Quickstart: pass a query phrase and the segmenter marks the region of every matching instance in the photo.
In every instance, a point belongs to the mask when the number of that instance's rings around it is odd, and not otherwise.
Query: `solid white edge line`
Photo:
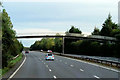
[[[52,76],[56,79],[58,77],[54,76]]]
[[[95,78],[100,79],[98,76],[94,75]]]
[[[78,61],[79,62],[80,62],[92,65],[103,68],[109,70],[117,72],[120,72],[120,71],[119,71],[115,69],[113,69],[99,65],[92,63],[87,62],[80,60],[70,58],[66,57],[58,56],[60,57],[69,59]],[[56,54],[56,56],[57,56],[57,55]]]
[[[16,71],[6,80],[10,80],[12,77],[13,79],[13,77],[19,70],[23,65],[24,64],[26,60],[26,55],[25,58],[21,65],[16,69]]]

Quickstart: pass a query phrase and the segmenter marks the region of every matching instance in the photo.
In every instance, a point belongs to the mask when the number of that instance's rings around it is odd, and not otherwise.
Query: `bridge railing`
[[[84,34],[80,34],[74,33],[66,33],[66,36],[73,36],[80,37],[84,37]]]
[[[76,55],[68,54],[62,54],[54,52],[54,54],[63,56],[77,59],[89,61],[97,63],[105,64],[109,66],[114,66],[120,68],[120,61],[119,60],[117,61],[112,60],[102,59],[96,57],[95,59],[95,57],[85,56]]]
[[[112,37],[105,36],[95,35],[88,35],[90,36],[86,36],[90,38],[95,38],[108,40],[118,40],[116,38]]]
[[[97,38],[95,39],[107,40],[111,40],[116,41],[118,40],[114,37],[103,36],[97,35],[88,35],[84,34],[72,33],[66,33],[66,36],[69,36],[82,37],[90,39],[88,38],[93,39]]]

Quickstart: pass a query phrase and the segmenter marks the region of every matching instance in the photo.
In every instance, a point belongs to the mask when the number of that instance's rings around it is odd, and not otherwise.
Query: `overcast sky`
[[[93,31],[95,26],[100,29],[102,28],[102,25],[109,13],[111,13],[113,21],[117,23],[118,23],[118,1],[120,0],[4,0],[3,5],[6,10],[11,18],[14,28],[16,31],[18,35],[23,34],[30,33],[49,32],[64,32],[70,29],[71,25],[73,25],[80,29],[84,34],[89,34]],[[37,39],[28,39],[30,40],[25,39],[24,40],[20,40],[24,45],[25,46],[29,46],[34,43],[34,41]]]

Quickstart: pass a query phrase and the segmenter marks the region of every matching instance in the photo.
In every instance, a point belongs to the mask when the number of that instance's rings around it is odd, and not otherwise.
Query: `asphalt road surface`
[[[64,57],[58,56],[55,55],[55,60],[53,61],[46,61],[45,58],[45,53],[34,51],[30,51],[30,53],[29,54],[25,54],[26,56],[26,60],[22,67],[19,70],[13,77],[14,78],[51,78],[55,79],[60,78],[87,78],[91,79],[89,78],[97,79],[108,78],[112,80],[114,79],[112,78],[116,78],[120,77],[120,73],[107,69],[99,67],[100,66],[96,66],[86,63],[72,59]]]

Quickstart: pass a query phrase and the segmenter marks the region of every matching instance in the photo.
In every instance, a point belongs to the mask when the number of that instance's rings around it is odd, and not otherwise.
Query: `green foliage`
[[[14,30],[12,29],[13,27],[12,23],[9,16],[8,15],[5,9],[3,9],[2,14],[2,64],[3,62],[2,66],[3,68],[8,66],[8,61],[12,59],[12,57],[13,57],[19,54],[19,52],[20,54],[23,49],[23,45],[15,38],[15,34],[16,35]]]
[[[115,23],[112,23],[112,29],[118,29],[119,26]]]
[[[120,29],[113,29],[111,33],[111,36],[115,37],[117,34],[120,34]]]
[[[120,33],[118,34],[116,34],[115,36],[119,41],[120,39]]]
[[[31,44],[30,50],[44,50],[45,51],[50,50],[58,52],[62,52],[62,38],[44,38],[39,41],[36,41],[32,46]],[[57,34],[58,36],[60,35],[58,34]]]
[[[120,32],[119,26],[115,23],[111,21],[113,20],[111,19],[112,17],[109,13],[108,17],[103,24],[102,29],[100,31],[99,29],[95,27],[94,32],[93,30],[92,35],[97,35],[106,36],[115,37],[120,40],[119,36]]]
[[[84,40],[75,39],[65,38],[64,43],[65,41],[65,47],[64,49],[66,54],[77,54],[82,55],[97,56],[107,56],[116,57],[120,57],[119,52],[120,54],[120,45],[119,41],[118,43],[113,43],[107,42],[105,41],[101,43],[101,42],[94,41]],[[120,40],[120,28],[119,30],[117,24],[113,23],[111,17],[110,13],[108,17],[103,24],[102,28],[100,31],[99,29],[95,27],[94,32],[93,30],[92,35],[96,35],[109,36],[115,37]],[[62,38],[58,38],[52,39],[43,38],[41,41],[37,41],[31,46],[31,50],[42,50],[40,49],[46,50],[50,49],[57,52],[62,52]],[[66,32],[67,33],[80,33],[80,34],[82,33],[79,29],[74,27],[73,25],[71,28],[71,29]],[[58,36],[60,35],[58,34],[57,34]]]
[[[11,68],[12,67],[22,59],[22,54],[18,54],[20,55],[15,59],[11,60],[8,61],[8,66],[1,69],[2,71],[2,75],[3,75],[8,72]]]
[[[94,32],[93,30],[92,35],[99,35],[100,34],[100,30],[99,29],[95,27]]]
[[[120,54],[120,44],[119,43],[115,44],[111,44],[108,42],[101,43],[96,41],[81,40],[75,41],[71,41],[70,39],[64,44],[66,44],[65,47],[65,53],[68,54],[77,54],[82,55],[97,56],[103,56],[116,57],[120,57],[119,52]],[[68,43],[69,41],[69,45]]]
[[[80,33],[81,34],[82,33],[79,29],[74,27],[73,25],[69,31],[69,33]]]
[[[59,52],[61,53],[62,51],[62,38],[55,38],[54,41],[55,44],[54,51]]]
[[[118,25],[111,21],[113,20],[111,19],[112,17],[109,13],[108,17],[103,24],[102,28],[100,32],[100,35],[105,36],[110,36],[115,37],[115,35],[120,33],[120,29],[118,29]]]
[[[42,50],[47,50],[51,49],[52,50],[53,49],[55,44],[54,43],[54,39],[52,38],[44,38],[40,41],[36,41],[30,48],[30,50],[39,50],[44,49]]]
[[[103,43],[94,41],[80,40],[69,39],[65,39],[65,53],[70,54],[74,54],[87,55],[94,56],[92,55],[97,56],[109,56],[116,57],[120,57],[119,52],[120,54],[120,42],[116,43],[112,43],[106,42]],[[120,40],[120,29],[118,29],[118,25],[112,22],[111,16],[109,13],[108,17],[103,24],[102,28],[100,31],[99,29],[95,27],[94,32],[93,30],[92,35],[97,35],[106,36],[110,36],[115,37]],[[74,26],[68,31],[70,32],[74,32]]]
[[[11,68],[12,67],[18,62],[22,59],[22,54],[23,53],[19,54],[19,56],[15,59],[8,61],[8,67]]]
[[[100,34],[100,35],[105,36],[111,36],[112,28],[113,23],[111,17],[110,13],[108,16],[108,17],[103,24]]]

